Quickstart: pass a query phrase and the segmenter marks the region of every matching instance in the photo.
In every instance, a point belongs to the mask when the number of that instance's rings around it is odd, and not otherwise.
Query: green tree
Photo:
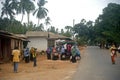
[[[6,29],[9,25],[11,23],[9,19],[7,18],[2,18],[4,19],[0,18],[0,30],[6,30]]]
[[[70,26],[65,26],[66,31],[67,30],[64,34],[64,36],[71,37],[73,33],[72,29],[73,30],[74,29]]]
[[[61,33],[59,34],[63,35],[64,34],[64,30],[62,29],[61,28]]]
[[[95,30],[97,34],[97,36],[98,34],[100,38],[101,36],[101,39],[105,39],[103,40],[107,42],[108,41],[109,41],[117,43],[120,43],[120,37],[119,39],[120,35],[119,36],[120,32],[120,5],[115,3],[109,3],[111,4],[107,4],[109,5],[103,9],[103,14],[99,15],[100,16],[96,19],[95,26]]]
[[[21,24],[22,23],[16,20],[13,20],[12,23],[12,25],[9,25],[6,29],[7,31],[15,34],[25,34],[27,30],[27,27],[26,27]]]
[[[30,18],[30,13],[34,11],[35,10],[35,6],[33,2],[30,0],[24,0],[26,1],[26,5],[25,10],[27,13],[28,24],[29,26]]]
[[[33,22],[30,22],[28,27],[28,24],[24,24],[27,26],[27,30],[30,31],[35,31],[36,29],[35,30],[36,26]]]
[[[55,27],[53,26],[52,25],[49,29],[50,32],[55,33],[56,33]]]
[[[82,19],[80,23],[76,24],[75,25],[73,28],[74,34],[76,34],[76,38],[78,42],[81,41],[83,42],[81,43],[87,44],[89,40],[89,29],[87,25],[87,23],[85,19]]]
[[[65,28],[67,31],[68,32],[72,31],[72,27],[70,26],[65,26]]]
[[[85,23],[87,24],[86,25],[88,28],[88,43],[89,45],[93,45],[97,43],[96,42],[95,38],[96,34],[94,30],[94,26],[93,23],[94,25],[93,21],[89,21]]]
[[[56,27],[55,33],[59,34],[57,33],[59,33],[59,29],[57,28]]]
[[[38,26],[41,18],[42,19],[46,17],[47,15],[48,10],[43,6],[48,2],[44,0],[39,0],[37,4],[38,6],[38,8],[34,11],[33,15],[37,14],[36,15],[36,16],[38,19]]]
[[[20,0],[20,2],[18,2],[17,13],[18,14],[22,14],[21,23],[22,23],[26,10],[27,0]]]
[[[1,19],[5,14],[7,17],[8,18],[13,19],[15,14],[15,11],[14,13],[13,8],[11,0],[5,0],[5,2],[1,2],[2,6],[3,4],[1,15]]]
[[[48,25],[52,24],[50,22],[50,20],[51,22],[50,17],[47,17],[45,20],[46,27],[46,31],[48,26],[49,29]]]
[[[41,24],[35,28],[35,31],[44,31],[44,26],[41,22]]]

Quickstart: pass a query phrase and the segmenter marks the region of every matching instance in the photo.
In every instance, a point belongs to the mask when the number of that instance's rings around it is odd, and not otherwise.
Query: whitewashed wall
[[[32,37],[34,38],[28,38],[30,42],[29,41],[28,46],[29,48],[33,47],[37,48],[38,51],[44,50],[48,49],[47,48],[48,43],[47,45],[47,39],[45,38],[38,38]]]

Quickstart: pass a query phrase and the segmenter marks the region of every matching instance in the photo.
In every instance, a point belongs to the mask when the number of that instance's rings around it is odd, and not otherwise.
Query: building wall
[[[45,38],[39,38],[35,37],[33,38],[29,38],[27,39],[31,42],[28,43],[28,47],[30,48],[33,47],[37,48],[38,51],[44,50],[44,52],[47,48],[48,43],[47,45],[47,39]]]
[[[10,44],[11,42],[10,38],[2,37],[0,39],[0,61],[8,61],[10,59],[11,53],[11,48]]]

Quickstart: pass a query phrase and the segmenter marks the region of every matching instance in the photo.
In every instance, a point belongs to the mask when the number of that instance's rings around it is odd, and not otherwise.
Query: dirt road
[[[47,60],[45,55],[41,55],[37,57],[37,67],[33,67],[33,63],[34,62],[26,63],[23,61],[22,60],[19,64],[19,68],[18,73],[14,73],[13,70],[13,65],[11,61],[11,63],[7,63],[0,65],[1,70],[0,71],[0,80],[69,80],[71,75],[74,73],[78,64],[78,62],[76,63],[71,63],[69,60],[65,61],[57,60],[55,61],[51,60]]]

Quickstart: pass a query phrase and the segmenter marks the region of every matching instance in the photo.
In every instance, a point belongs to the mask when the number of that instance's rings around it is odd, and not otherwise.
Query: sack
[[[65,55],[62,55],[62,58],[65,58]]]
[[[58,53],[54,53],[55,56],[58,56]]]

